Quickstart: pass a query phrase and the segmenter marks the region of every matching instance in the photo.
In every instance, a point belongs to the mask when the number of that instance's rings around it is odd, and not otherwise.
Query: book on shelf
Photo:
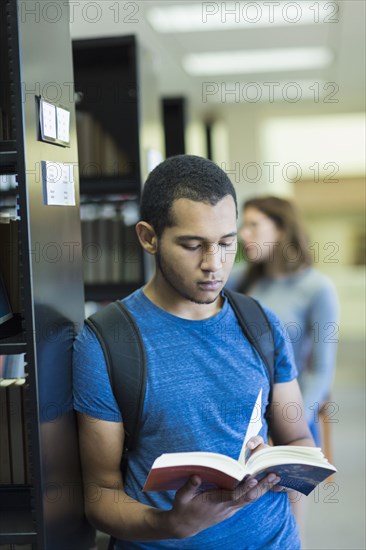
[[[118,216],[116,216],[114,207],[107,209],[100,208],[99,213],[94,215],[92,210],[86,212],[81,224],[82,232],[83,254],[83,270],[85,283],[117,283],[123,281],[123,264],[121,259],[123,255],[121,241],[124,230],[123,220]]]
[[[124,230],[123,249],[123,281],[130,283],[134,283],[139,281],[141,277],[141,269],[140,246],[134,225],[126,225]]]
[[[26,378],[4,378],[0,380],[0,484],[21,484],[28,483],[30,478],[29,469],[27,434],[25,414],[25,402]]]
[[[0,484],[11,484],[11,472],[10,451],[9,428],[8,410],[7,389],[8,386],[14,383],[14,379],[0,379]]]
[[[206,452],[189,452],[167,453],[161,455],[154,461],[143,487],[143,491],[154,491],[177,490],[185,484],[191,475],[199,475],[202,482],[202,488],[207,489],[216,487],[228,490],[234,490],[247,475],[251,475],[259,480],[271,473],[277,474],[280,478],[279,485],[295,490],[307,495],[321,482],[336,471],[335,467],[325,458],[320,448],[288,445],[274,446],[268,446],[251,454],[246,458],[246,444],[250,438],[259,433],[261,426],[261,398],[262,392],[260,389],[251,417],[238,460],[220,453]]]
[[[82,253],[83,263],[82,261],[83,268],[83,276],[85,284],[93,282],[94,275],[93,264],[92,260],[95,257],[91,255],[95,253],[93,249],[95,247],[91,245],[95,242],[95,238],[93,234],[93,228],[96,227],[95,221],[90,217],[86,217],[81,220],[81,228],[82,248],[83,254]]]
[[[120,218],[116,217],[111,220],[111,235],[110,235],[112,246],[112,260],[111,277],[110,281],[113,283],[119,283],[123,278],[123,259],[124,255],[123,246],[123,237],[125,229],[123,222]]]
[[[107,283],[109,278],[109,272],[110,270],[108,264],[108,252],[111,245],[110,241],[108,238],[108,219],[103,216],[103,210],[101,216],[94,222],[95,226],[95,233],[96,243],[98,246],[98,260],[93,264],[94,272],[94,280],[100,283]]]
[[[76,112],[76,120],[80,176],[83,178],[92,178],[127,175],[130,170],[127,154],[119,147],[116,140],[101,124],[95,115],[87,111],[78,110]]]
[[[79,167],[80,177],[94,177],[100,175],[100,161],[97,149],[96,143],[99,142],[99,126],[91,114],[85,111],[76,110],[76,117],[77,139],[78,147]]]
[[[2,369],[2,377],[6,379],[10,379],[25,378],[25,353],[9,355],[3,356]]]
[[[7,386],[8,425],[9,433],[10,462],[11,466],[11,480],[13,484],[24,484],[27,480],[27,448],[26,429],[25,406],[25,378],[17,378],[14,383]]]
[[[11,190],[15,190],[17,186],[17,183],[16,174],[1,174],[0,177],[0,191],[6,192]]]
[[[140,248],[134,225],[126,225],[121,214],[116,213],[115,206],[109,204],[95,209],[94,205],[86,205],[83,210],[81,227],[82,231],[83,266],[84,282],[88,284],[130,283],[139,282],[141,277],[141,265]]]

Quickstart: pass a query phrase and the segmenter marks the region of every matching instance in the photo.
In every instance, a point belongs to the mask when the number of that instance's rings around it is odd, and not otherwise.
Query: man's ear
[[[144,221],[139,221],[136,225],[136,232],[140,243],[144,250],[150,254],[156,254],[157,248],[158,240],[153,226]]]

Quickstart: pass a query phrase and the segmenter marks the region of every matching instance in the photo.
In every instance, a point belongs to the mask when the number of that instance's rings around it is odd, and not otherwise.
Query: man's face
[[[205,203],[192,201],[188,199],[179,199],[173,202],[172,215],[176,225],[166,228],[158,242],[158,248],[156,256],[157,267],[166,283],[180,299],[184,298],[196,303],[205,304],[213,303],[219,295],[229,276],[235,257],[237,241],[236,216],[236,208],[232,196],[226,196],[214,206]]]

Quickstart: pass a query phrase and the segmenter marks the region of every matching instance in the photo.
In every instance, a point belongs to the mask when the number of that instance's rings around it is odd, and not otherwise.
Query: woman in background
[[[295,205],[287,200],[272,196],[249,199],[243,204],[242,225],[240,233],[248,261],[248,268],[238,281],[232,285],[236,290],[251,295],[277,314],[284,326],[288,340],[292,343],[296,365],[299,373],[299,383],[302,391],[307,419],[316,444],[320,447],[319,410],[329,395],[335,369],[338,334],[338,301],[334,286],[328,277],[312,267],[312,259],[307,236]]]
[[[273,196],[253,198],[244,203],[242,213],[242,225],[240,233],[248,262],[245,272],[241,272],[239,277],[234,273],[229,285],[232,289],[251,295],[274,312],[282,322],[286,331],[285,335],[292,344],[295,360],[299,375],[298,379],[304,400],[304,408],[308,423],[317,446],[322,446],[321,442],[319,422],[319,411],[329,396],[335,370],[338,335],[338,301],[335,289],[329,278],[312,267],[311,249],[297,210],[294,204],[287,200]],[[303,536],[306,506],[300,494],[294,494],[291,499],[293,510]]]

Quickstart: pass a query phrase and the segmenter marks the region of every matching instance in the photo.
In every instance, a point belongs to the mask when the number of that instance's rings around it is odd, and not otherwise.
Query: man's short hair
[[[215,205],[226,196],[232,195],[237,210],[236,192],[227,174],[212,161],[195,155],[177,155],[167,159],[154,168],[148,177],[144,186],[141,199],[141,219],[152,225],[158,237],[162,235],[165,228],[174,226],[174,221],[171,210],[174,201],[182,198]]]

